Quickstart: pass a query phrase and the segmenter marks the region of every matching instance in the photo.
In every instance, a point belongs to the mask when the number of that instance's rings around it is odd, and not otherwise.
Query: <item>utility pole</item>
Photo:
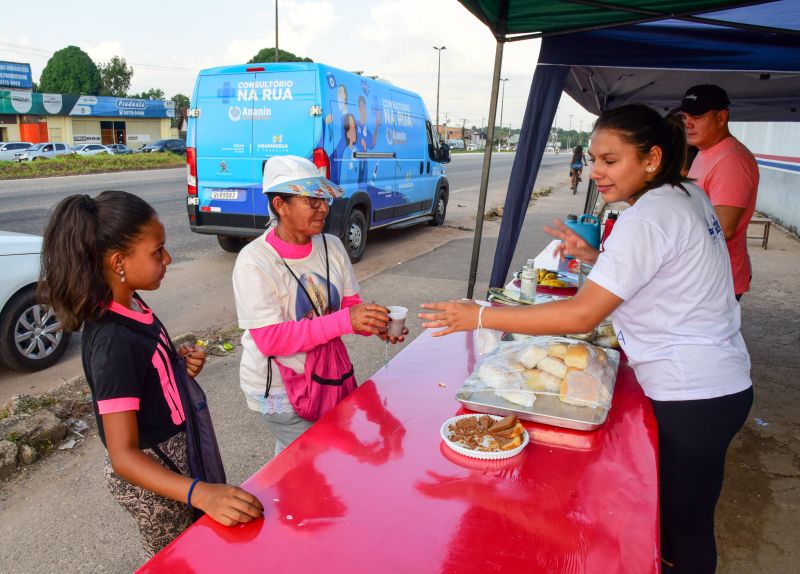
[[[466,118],[462,118],[462,133],[461,131],[462,138],[462,142],[463,140],[466,146],[465,130]]]
[[[502,84],[501,106],[500,119],[500,130],[498,142],[498,152],[502,144],[503,119],[504,94],[504,90],[505,84],[508,80],[508,78],[500,78],[499,80]]]
[[[436,126],[437,134],[440,128],[439,121],[439,112],[440,90],[440,81],[441,59],[441,52],[446,49],[446,46],[442,46],[438,47],[434,46],[433,49],[437,50],[438,54],[437,81],[436,113]],[[446,134],[445,135],[445,139],[447,139]]]
[[[278,0],[275,0],[275,63],[279,62],[278,31]]]
[[[579,123],[579,127],[578,144],[581,145],[582,145],[582,120],[580,120]]]

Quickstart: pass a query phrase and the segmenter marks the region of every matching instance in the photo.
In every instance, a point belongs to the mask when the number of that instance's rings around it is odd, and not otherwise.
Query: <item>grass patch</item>
[[[0,180],[77,175],[120,171],[158,169],[177,167],[183,167],[186,161],[184,156],[168,153],[141,153],[125,155],[105,155],[87,156],[73,155],[41,160],[21,162],[0,161]]]

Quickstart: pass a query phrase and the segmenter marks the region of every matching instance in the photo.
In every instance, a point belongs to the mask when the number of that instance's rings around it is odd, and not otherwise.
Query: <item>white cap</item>
[[[321,175],[318,167],[306,158],[289,155],[272,156],[266,163],[264,169],[262,189],[263,193],[283,193],[303,196],[336,199],[345,193],[340,187]]]

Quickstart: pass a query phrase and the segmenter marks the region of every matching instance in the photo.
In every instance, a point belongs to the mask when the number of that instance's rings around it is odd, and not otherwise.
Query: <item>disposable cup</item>
[[[387,333],[390,337],[399,337],[403,334],[404,324],[407,316],[408,310],[407,308],[400,306],[389,306],[389,316],[391,320],[388,326]]]

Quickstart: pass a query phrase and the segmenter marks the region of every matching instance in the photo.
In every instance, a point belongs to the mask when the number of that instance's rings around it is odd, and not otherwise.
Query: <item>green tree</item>
[[[88,54],[76,46],[69,46],[54,53],[42,72],[39,83],[39,88],[41,92],[88,95],[99,95],[101,86],[101,79],[99,70]]]
[[[248,64],[255,63],[267,63],[275,61],[275,48],[263,48],[247,62]],[[309,58],[302,58],[290,52],[279,49],[278,53],[280,62],[313,62],[313,60]]]
[[[140,99],[157,100],[161,100],[165,99],[165,94],[163,90],[155,88],[151,88],[138,94],[134,93],[128,95],[129,98]]]
[[[101,63],[98,67],[101,79],[101,89],[100,94],[104,96],[125,97],[128,91],[134,71],[133,68],[128,66],[125,59],[118,56],[113,56],[107,63]]]
[[[171,99],[175,104],[175,117],[172,121],[172,126],[180,128],[185,111],[190,107],[190,98],[183,94],[177,92]]]

